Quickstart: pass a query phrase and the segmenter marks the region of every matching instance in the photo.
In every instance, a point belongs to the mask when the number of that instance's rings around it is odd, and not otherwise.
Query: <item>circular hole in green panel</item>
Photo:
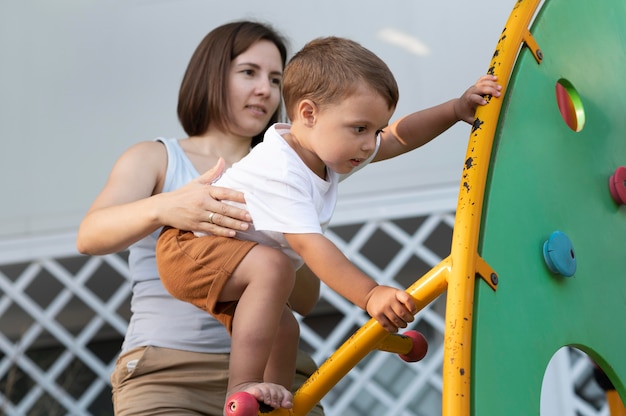
[[[585,121],[585,114],[581,99],[577,91],[571,83],[567,80],[562,78],[557,81],[556,88],[556,96],[558,108],[563,119],[570,129],[576,132],[582,131]]]
[[[552,356],[543,376],[540,401],[540,416],[568,415],[579,414],[579,408],[600,410],[606,404],[606,396],[598,382],[593,362],[589,356],[578,348],[566,346],[561,348]],[[599,371],[598,375],[605,374]]]

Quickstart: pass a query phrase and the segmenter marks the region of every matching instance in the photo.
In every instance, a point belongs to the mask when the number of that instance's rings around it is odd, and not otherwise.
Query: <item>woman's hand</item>
[[[184,230],[208,232],[223,236],[235,236],[235,230],[246,230],[251,219],[248,213],[243,209],[220,202],[224,199],[242,203],[244,199],[242,193],[228,189],[212,186],[211,182],[220,175],[224,169],[224,162],[219,160],[215,167],[183,187],[171,192],[159,193],[167,166],[167,156],[165,148],[160,142],[141,142],[131,147],[120,157],[110,173],[107,183],[95,200],[80,224],[76,242],[77,250],[82,254],[102,255],[121,251],[163,226],[170,226]]]
[[[474,123],[474,118],[475,112],[478,106],[488,104],[484,97],[490,95],[494,97],[500,97],[502,87],[497,82],[497,77],[492,75],[484,75],[471,87],[463,93],[463,94],[454,104],[454,111],[457,118],[470,124]]]
[[[215,235],[230,237],[235,236],[237,230],[248,230],[251,219],[249,213],[244,209],[222,202],[224,200],[241,203],[245,203],[243,193],[230,189],[211,185],[211,183],[221,175],[224,169],[224,161],[221,157],[214,167],[186,185],[173,192],[161,194],[165,198],[172,198],[169,203],[165,204],[162,212],[164,225],[168,225],[185,230],[204,232],[209,232]]]

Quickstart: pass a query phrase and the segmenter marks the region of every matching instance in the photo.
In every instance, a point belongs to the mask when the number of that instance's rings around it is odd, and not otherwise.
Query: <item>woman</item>
[[[282,72],[287,58],[285,40],[271,28],[255,22],[242,21],[226,24],[215,29],[204,38],[192,56],[181,85],[178,106],[178,117],[188,137],[184,139],[161,139],[136,144],[123,153],[114,166],[106,184],[88,211],[80,226],[77,239],[77,248],[82,254],[99,255],[130,249],[129,263],[132,281],[131,319],[116,367],[111,377],[115,415],[168,414],[222,415],[227,383],[230,338],[223,326],[202,310],[173,298],[163,288],[155,265],[155,244],[162,227],[166,225],[182,229],[202,231],[224,236],[234,236],[236,230],[248,229],[249,213],[218,201],[225,200],[244,202],[239,192],[211,186],[211,182],[227,167],[242,158],[261,139],[266,128],[279,120]],[[310,274],[301,274],[289,302],[298,313],[307,314],[313,307],[319,295],[319,281]],[[316,368],[311,359],[300,352],[296,388]],[[319,407],[312,414],[324,414]],[[220,157],[226,162],[216,165]]]

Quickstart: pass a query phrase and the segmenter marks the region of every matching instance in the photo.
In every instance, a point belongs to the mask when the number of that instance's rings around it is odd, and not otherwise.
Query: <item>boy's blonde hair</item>
[[[386,64],[376,55],[356,42],[348,39],[337,37],[325,37],[310,41],[297,53],[293,56],[285,68],[283,76],[283,97],[287,115],[292,121],[298,102],[304,99],[310,99],[319,106],[335,103],[347,97],[356,90],[359,83],[363,82],[381,95],[386,101],[391,109],[396,107],[399,97],[398,87],[395,78]]]

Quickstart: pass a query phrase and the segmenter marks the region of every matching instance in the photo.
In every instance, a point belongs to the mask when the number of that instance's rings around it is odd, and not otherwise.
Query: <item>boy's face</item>
[[[388,124],[394,110],[389,108],[387,103],[381,95],[363,83],[349,96],[336,103],[317,108],[314,125],[310,129],[309,146],[325,166],[338,173],[345,174],[350,172],[371,156],[375,149],[376,139],[377,134]]]

